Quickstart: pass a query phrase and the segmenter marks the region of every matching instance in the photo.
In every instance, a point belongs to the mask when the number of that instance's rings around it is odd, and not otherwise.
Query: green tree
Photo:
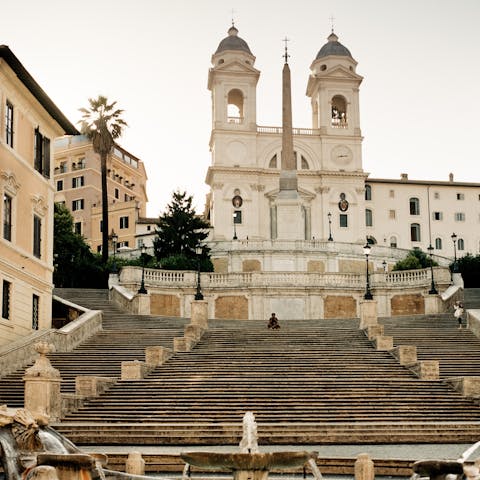
[[[457,264],[458,270],[462,275],[463,280],[466,288],[480,288],[480,253],[474,256],[468,252],[466,255],[462,257],[457,259]],[[453,264],[449,267],[453,270]]]
[[[430,267],[430,256],[418,248],[413,248],[415,249],[410,250],[407,255],[404,259],[400,260],[394,265],[393,270],[409,270],[426,268]],[[438,265],[436,261],[432,261],[432,266]]]
[[[54,265],[53,280],[56,287],[100,287],[105,288],[107,281],[107,274],[101,263],[100,258],[92,253],[89,247],[82,236],[74,232],[73,223],[73,218],[69,210],[62,204],[56,203],[54,209],[54,243],[53,247],[54,257]]]
[[[101,182],[102,204],[102,262],[106,265],[108,258],[108,237],[109,233],[108,218],[107,166],[107,158],[114,146],[115,140],[121,136],[123,129],[128,125],[121,117],[123,110],[116,108],[116,102],[109,103],[105,96],[99,95],[97,99],[89,99],[89,108],[82,108],[78,110],[83,113],[82,118],[79,122],[82,133],[92,140],[94,151],[100,155],[101,163]]]
[[[195,250],[208,236],[209,223],[195,213],[192,203],[192,196],[188,196],[186,192],[173,192],[171,203],[167,205],[166,211],[159,217],[157,235],[153,242],[155,256],[164,269],[196,269],[198,258]],[[213,267],[210,260],[209,248],[204,246],[200,259],[202,271],[212,271]]]

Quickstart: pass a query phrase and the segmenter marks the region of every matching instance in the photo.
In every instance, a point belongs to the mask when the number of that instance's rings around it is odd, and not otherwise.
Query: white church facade
[[[364,267],[359,256],[366,241],[373,245],[371,258],[379,267],[385,260],[389,266],[406,254],[404,250],[418,247],[425,251],[432,245],[434,255],[445,258],[441,263],[446,264],[456,253],[460,256],[468,252],[476,254],[480,251],[480,183],[454,182],[453,175],[446,181],[411,181],[405,173],[397,180],[372,178],[363,169],[359,98],[362,77],[357,72],[357,63],[333,31],[312,62],[306,92],[311,102],[312,128],[294,128],[291,124],[291,109],[288,56],[284,56],[283,127],[259,127],[256,118],[256,88],[261,73],[255,68],[255,58],[246,42],[238,36],[238,31],[233,25],[213,55],[208,84],[212,97],[212,129],[210,143],[212,161],[205,180],[210,187],[206,211],[212,226],[210,238],[215,268],[218,272],[253,271],[357,272]]]

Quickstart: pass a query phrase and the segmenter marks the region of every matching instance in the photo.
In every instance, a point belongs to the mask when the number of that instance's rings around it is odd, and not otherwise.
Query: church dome
[[[350,51],[343,45],[338,41],[338,37],[333,31],[328,38],[328,42],[324,45],[322,47],[316,56],[316,60],[325,57],[332,55],[341,56],[347,56],[352,58]]]
[[[251,55],[252,54],[247,43],[243,39],[238,36],[238,30],[233,26],[228,29],[228,36],[222,40],[219,44],[215,54],[228,50],[236,50],[243,51]]]

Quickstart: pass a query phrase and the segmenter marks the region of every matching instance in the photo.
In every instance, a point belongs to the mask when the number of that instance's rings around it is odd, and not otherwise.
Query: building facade
[[[256,120],[256,88],[261,74],[255,67],[255,58],[246,42],[238,36],[238,31],[233,25],[212,56],[208,82],[212,95],[212,129],[210,143],[212,159],[205,181],[210,186],[206,211],[213,228],[211,237],[215,252],[235,251],[235,246],[227,247],[222,242],[240,241],[245,254],[245,242],[277,242],[281,240],[316,242],[329,241],[363,245],[368,237],[369,243],[400,249],[420,248],[426,252],[431,243],[437,256],[454,257],[454,250],[475,253],[480,252],[480,183],[455,182],[452,175],[448,181],[413,181],[405,174],[398,180],[371,178],[363,169],[359,98],[362,77],[357,72],[357,63],[349,51],[332,32],[313,60],[308,78],[306,92],[311,101],[312,124],[310,128],[292,128],[294,164],[297,183],[300,222],[290,221],[283,231],[278,225],[278,198],[283,170],[282,143],[285,127],[259,126]],[[299,261],[276,266],[271,261],[268,268],[294,270]],[[290,257],[304,254],[294,247],[285,249]],[[268,266],[261,260],[254,269],[265,270]],[[236,261],[228,260],[229,270]],[[304,258],[299,264],[308,265]],[[286,229],[288,234],[278,235]],[[455,246],[451,236],[455,233]],[[399,256],[392,254],[391,261]]]
[[[55,201],[64,203],[73,215],[75,231],[83,236],[93,252],[100,252],[102,244],[101,171],[99,154],[95,153],[91,141],[82,135],[59,138],[55,143],[54,149],[55,167]],[[147,198],[146,187],[147,177],[143,162],[116,144],[107,161],[107,185],[109,204],[109,233],[116,233],[116,248],[137,248],[137,224],[140,218],[145,218]]]
[[[53,255],[53,213],[54,197],[53,164],[50,160],[51,144],[55,138],[66,134],[73,135],[78,133],[75,128],[65,117],[35,81],[7,46],[0,46],[0,180],[2,231],[0,238],[0,274],[1,292],[0,344],[7,344],[36,330],[50,328],[51,322]]]

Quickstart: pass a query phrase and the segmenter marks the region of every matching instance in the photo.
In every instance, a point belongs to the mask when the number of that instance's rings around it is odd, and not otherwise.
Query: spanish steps
[[[78,410],[70,413],[55,427],[78,445],[237,445],[241,435],[241,418],[246,411],[252,411],[256,416],[260,444],[421,443],[465,443],[477,441],[480,436],[480,410],[475,402],[463,398],[443,381],[427,381],[416,378],[413,373],[398,364],[390,353],[376,350],[358,326],[358,320],[281,320],[281,330],[268,331],[265,321],[209,320],[209,328],[191,352],[176,352],[164,365],[157,367],[144,380],[120,380],[101,396],[89,400]],[[105,310],[103,330],[71,353],[49,354],[53,365],[60,370],[64,380],[62,391],[71,392],[75,375],[96,373],[102,376],[120,376],[120,361],[144,358],[143,349],[148,345],[172,345],[173,337],[182,335],[187,320],[148,316],[135,316],[121,312],[107,302],[106,293],[84,292],[82,299],[71,295],[71,300],[91,308]],[[458,350],[480,353],[480,342],[467,330],[457,330],[453,315],[382,320],[388,333],[396,328],[399,334],[396,344],[428,345],[427,339],[438,347],[430,351],[449,352],[440,345],[463,345]],[[460,356],[450,356],[442,367],[453,365],[443,376],[476,374]],[[6,402],[6,395],[8,378],[0,381],[0,402]],[[419,357],[424,351],[419,346]]]

